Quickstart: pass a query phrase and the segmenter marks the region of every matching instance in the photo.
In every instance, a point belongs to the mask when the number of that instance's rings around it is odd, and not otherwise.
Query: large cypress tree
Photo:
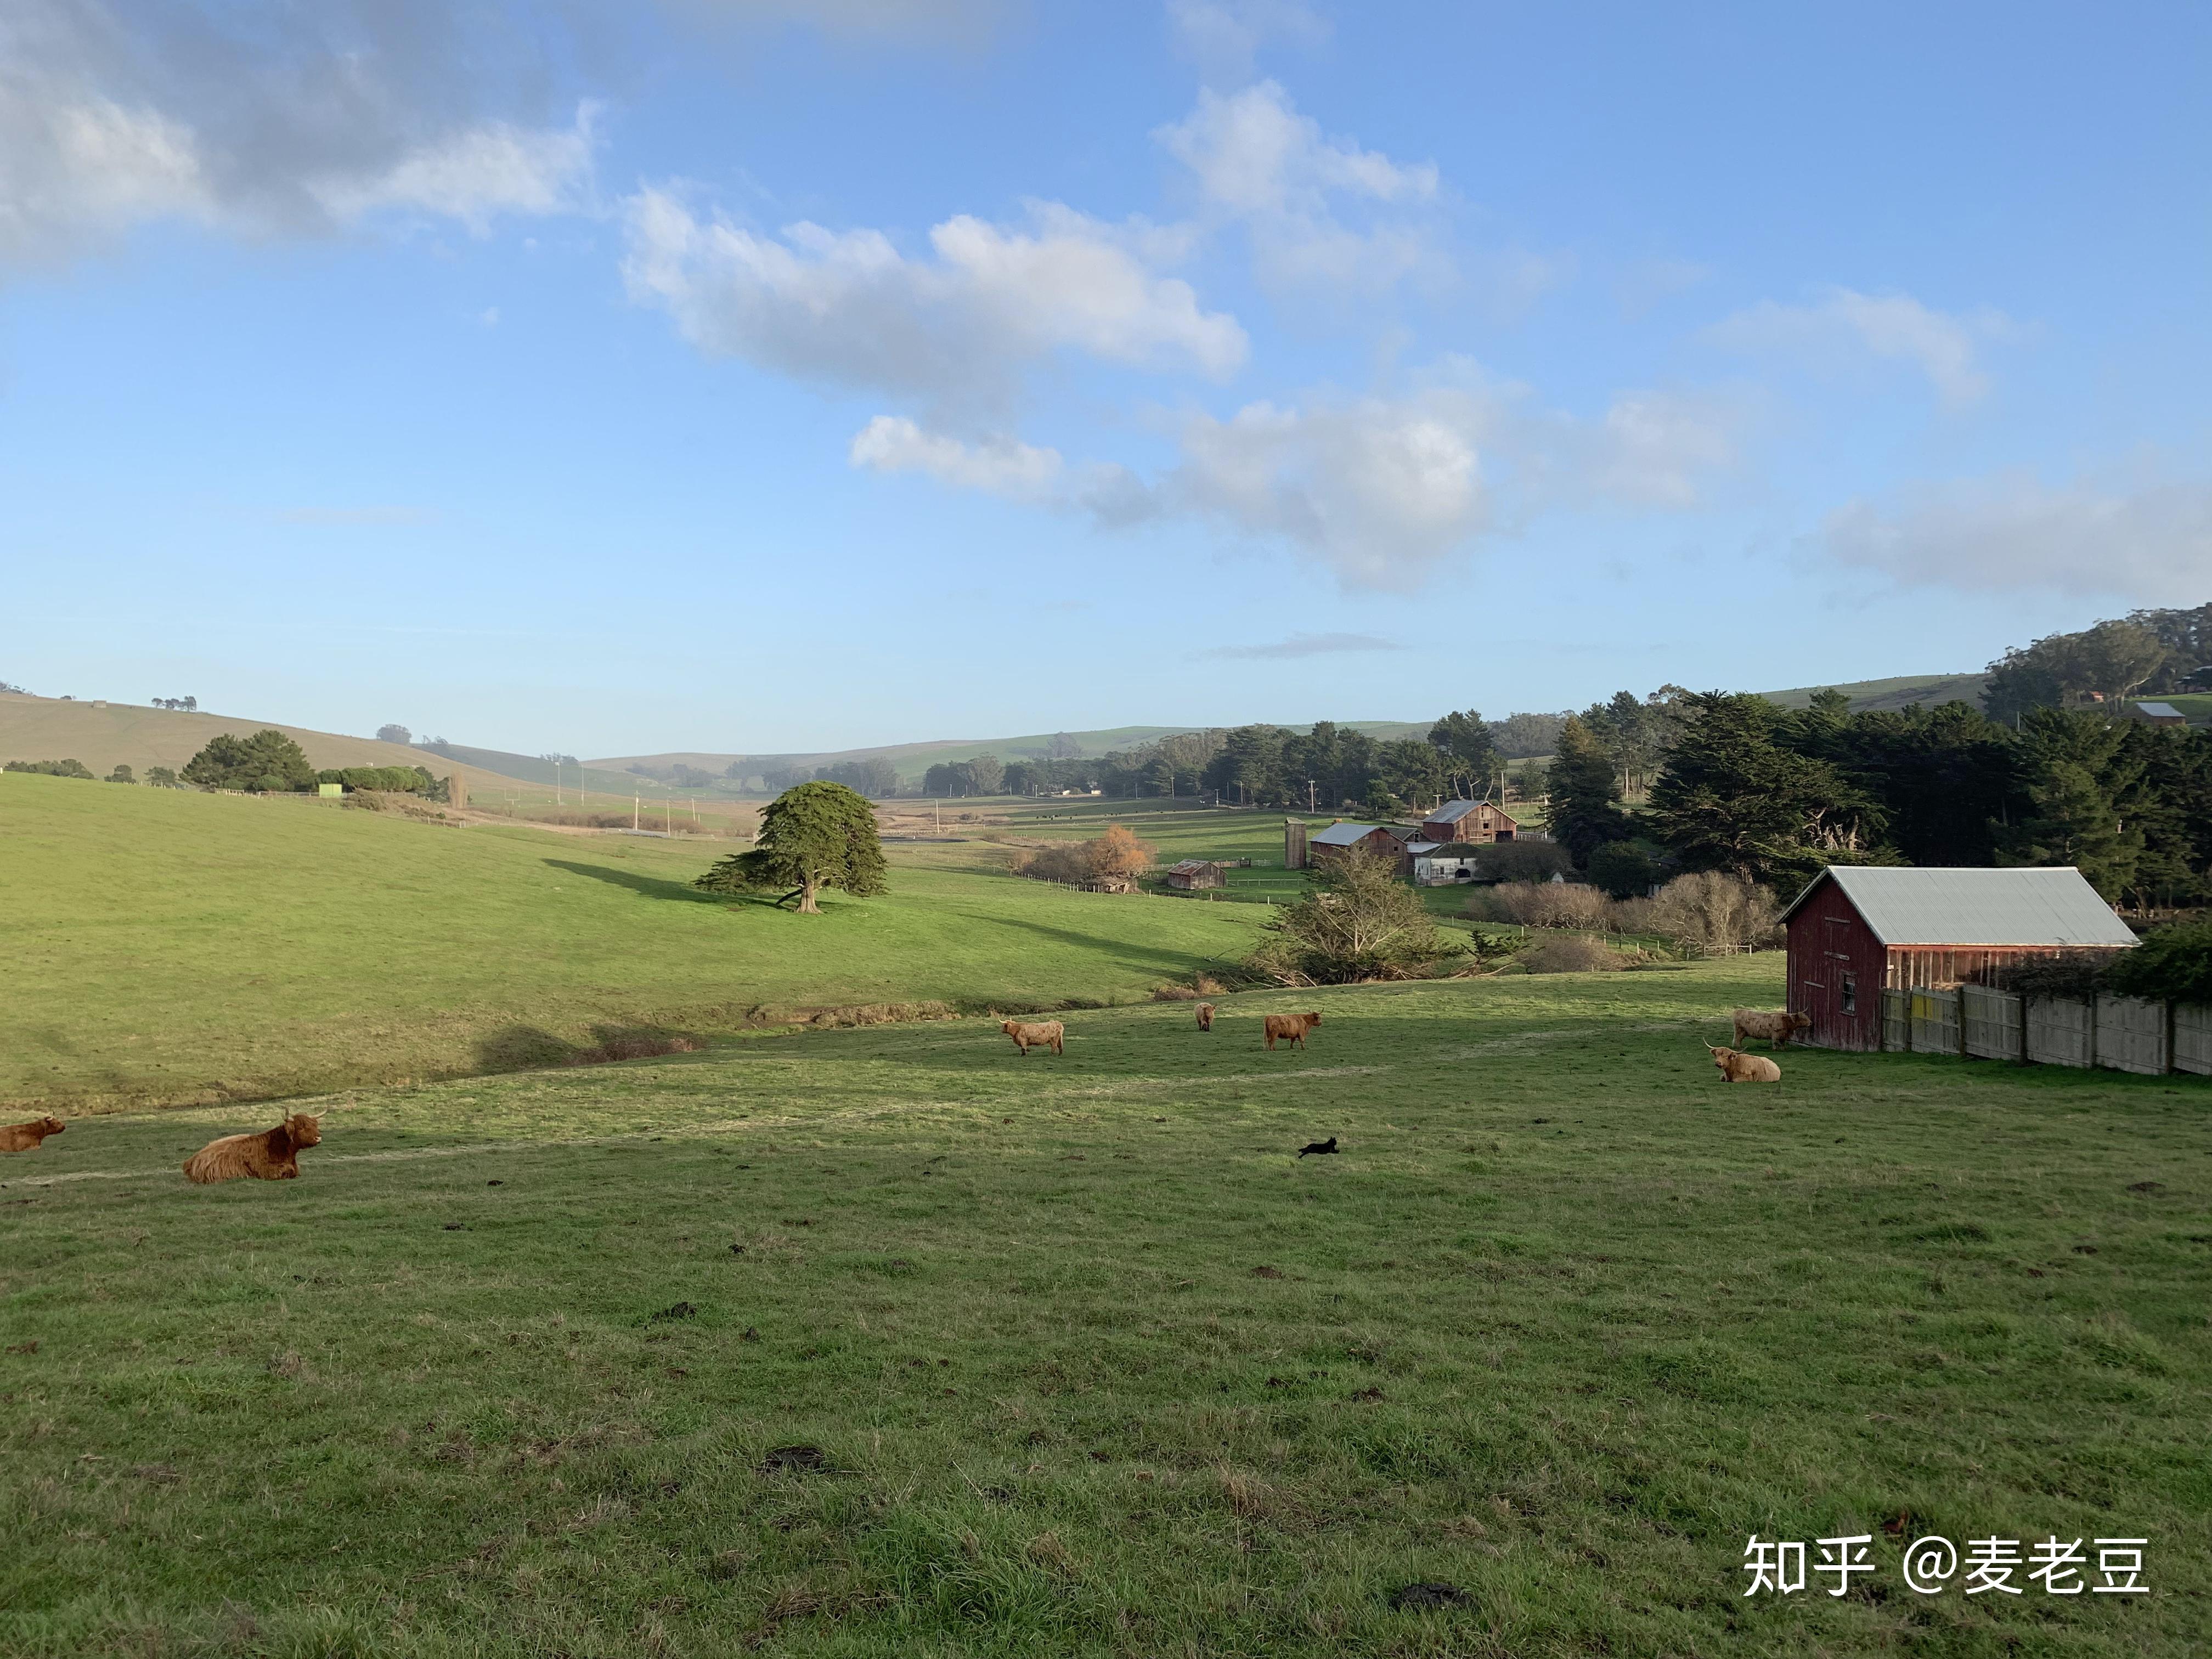
[[[1565,846],[1578,867],[1586,866],[1596,848],[1607,842],[1628,839],[1633,831],[1620,804],[1620,788],[1613,756],[1580,715],[1565,721],[1547,777],[1549,802],[1549,830],[1553,840]]]
[[[873,810],[864,798],[843,785],[819,781],[799,785],[783,793],[765,811],[754,848],[720,860],[693,884],[705,891],[733,894],[787,889],[777,901],[780,905],[796,898],[800,914],[819,914],[817,895],[824,888],[838,888],[859,897],[884,893],[886,868]]]
[[[1686,699],[1687,723],[1650,795],[1650,817],[1664,840],[1691,870],[1722,870],[1778,885],[1805,878],[1825,864],[1867,862],[1895,855],[1875,851],[1885,822],[1880,805],[1828,763],[1795,752],[1776,740],[1785,726],[1782,711],[1756,695],[1712,692]]]
[[[2038,708],[2021,717],[2028,805],[2027,816],[1999,835],[1997,860],[2005,865],[2073,866],[2109,901],[2133,887],[2144,843],[2142,827],[2127,819],[2119,801],[2139,786],[2142,767],[2125,750],[2126,732],[2100,714]]]
[[[182,769],[182,781],[204,788],[268,793],[304,790],[314,786],[318,775],[298,743],[281,731],[270,727],[243,739],[224,732],[217,735]]]

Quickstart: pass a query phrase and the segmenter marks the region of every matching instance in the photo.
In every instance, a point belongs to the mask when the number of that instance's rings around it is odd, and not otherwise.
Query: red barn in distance
[[[1340,820],[1320,830],[1311,832],[1306,842],[1314,863],[1341,857],[1358,848],[1403,864],[1406,842],[1401,832],[1389,827],[1370,823]]]
[[[1420,826],[1421,839],[1440,844],[1462,842],[1480,845],[1517,839],[1520,824],[1500,806],[1490,802],[1457,799],[1442,804],[1425,818]]]
[[[1877,1052],[1882,1045],[1882,989],[1951,986],[1986,965],[2069,951],[2124,949],[2138,941],[2075,868],[1907,868],[1832,866],[1813,879],[1783,915],[1788,934],[1787,1007],[1813,1019],[1804,1039],[1816,1046]]]

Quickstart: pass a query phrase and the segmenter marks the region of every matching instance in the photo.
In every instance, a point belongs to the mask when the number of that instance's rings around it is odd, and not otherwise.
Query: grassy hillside
[[[1133,726],[1116,728],[1058,733],[1048,732],[986,739],[938,740],[816,753],[741,754],[689,751],[602,758],[587,763],[592,769],[617,773],[635,764],[664,775],[678,763],[719,773],[739,760],[752,767],[823,766],[882,757],[891,760],[903,785],[916,785],[932,764],[959,763],[989,752],[1003,761],[1044,757],[1056,737],[1068,739],[1079,757],[1097,757],[1166,737],[1206,729],[1197,726]],[[1355,721],[1340,723],[1384,739],[1426,735],[1433,720],[1417,721]]]
[[[1031,1002],[1135,997],[1211,958],[1247,954],[1261,918],[1247,908],[1074,893],[1003,876],[1004,854],[980,846],[896,849],[891,896],[862,903],[828,899],[823,917],[708,901],[687,885],[724,848],[620,836],[569,836],[516,827],[439,828],[304,799],[217,796],[0,774],[0,914],[9,918],[0,984],[9,1040],[0,1047],[0,1101],[84,1106],[267,1095],[533,1063],[641,1032],[721,1033],[744,1028],[754,1009],[914,1000]]]
[[[1851,712],[1899,709],[1914,703],[1932,708],[1951,701],[1961,701],[1978,708],[1988,677],[1984,673],[1913,676],[1833,684],[1832,688],[1812,686],[1759,694],[1785,708],[1807,708],[1815,690],[1835,689],[1850,699]]]
[[[1736,1005],[1779,998],[1779,960],[1768,956],[1677,973],[1479,981],[1229,999],[1211,1036],[1161,1005],[1072,1015],[1066,1055],[1021,1058],[984,1021],[805,1034],[652,1062],[336,1097],[298,1182],[191,1188],[176,1165],[208,1136],[275,1121],[267,1108],[92,1120],[0,1168],[10,1248],[2,1254],[0,1650],[27,1659],[167,1653],[439,1659],[725,1659],[725,1656],[1679,1656],[1751,1659],[1874,1654],[2175,1659],[2201,1652],[2212,1577],[2207,1084],[1938,1060],[1790,1051],[1774,1088],[1721,1085],[1700,1047]],[[1899,1549],[1919,1534],[2042,1540],[2105,1536],[2146,1537],[2148,1597],[1985,1594],[1908,1592]],[[1844,1596],[1743,1597],[1751,1534],[1771,1540],[1867,1534],[1877,1570]],[[1323,1008],[1310,1053],[1261,1051],[1257,1013]],[[1421,1581],[1457,1586],[1462,1605],[1400,1611],[1391,1594]],[[1298,1160],[1298,1146],[1334,1133],[1341,1155]]]
[[[282,725],[278,722],[210,714],[178,712],[122,703],[55,699],[0,692],[0,761],[78,759],[103,778],[118,764],[130,764],[140,776],[152,765],[179,769],[219,732],[244,736],[274,726],[296,740],[316,768],[423,765],[440,776],[458,769],[468,779],[471,791],[498,788],[503,782],[496,769],[460,756],[460,764],[425,750]]]

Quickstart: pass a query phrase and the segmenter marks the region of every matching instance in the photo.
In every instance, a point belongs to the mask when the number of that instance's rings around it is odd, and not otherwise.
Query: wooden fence
[[[2165,1075],[2169,1069],[2168,1005],[2132,998],[2100,994],[2097,1000],[2095,1017],[2095,1054],[2099,1066],[2149,1075]]]
[[[1979,986],[1968,985],[1960,988],[1965,1030],[1964,1053],[1972,1057],[2010,1060],[2026,1060],[2026,1018],[2021,998]]]
[[[2178,1005],[2173,1008],[2172,1060],[2175,1071],[2212,1077],[2212,1006]]]
[[[2076,999],[2023,996],[1969,985],[1953,989],[1884,988],[1882,1048],[1887,1051],[1936,1054],[2160,1075],[2173,1072],[2212,1076],[2212,1008],[2100,994],[2094,1002]]]
[[[1960,991],[1915,988],[1908,990],[1910,1038],[1911,1052],[1957,1055],[1963,1052]]]
[[[2027,999],[2027,1054],[2030,1062],[2087,1068],[2094,1062],[2094,1005],[2070,999],[2038,997]]]

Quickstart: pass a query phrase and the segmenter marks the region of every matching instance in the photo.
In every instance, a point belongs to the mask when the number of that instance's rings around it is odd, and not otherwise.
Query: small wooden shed
[[[1872,1051],[1882,1048],[1881,990],[1954,985],[1986,965],[2063,951],[2129,948],[2138,939],[2076,869],[1831,866],[1813,879],[1783,914],[1788,936],[1787,1007],[1813,1018],[1805,1039],[1817,1046]]]
[[[1171,866],[1164,872],[1164,884],[1170,888],[1183,890],[1224,889],[1226,884],[1224,868],[1218,861],[1188,858]]]

